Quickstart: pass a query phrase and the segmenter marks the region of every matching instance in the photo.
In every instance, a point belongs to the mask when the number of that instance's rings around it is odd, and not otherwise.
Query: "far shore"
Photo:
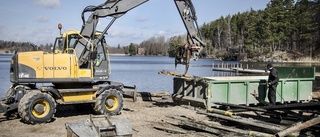
[[[303,58],[295,60],[279,61],[273,61],[273,63],[320,63],[320,60],[307,58]],[[129,56],[131,55],[119,53],[111,53],[108,55],[115,56]],[[248,60],[244,61],[238,61],[243,63],[258,62],[265,62],[263,61],[257,61],[251,60]],[[14,53],[5,53],[4,51],[0,50],[0,55],[9,55]],[[134,55],[137,56],[146,56],[144,55]],[[212,58],[215,59],[217,58]],[[267,62],[269,61],[264,61]]]
[[[117,56],[130,56],[126,54],[115,53],[112,53],[108,55]]]

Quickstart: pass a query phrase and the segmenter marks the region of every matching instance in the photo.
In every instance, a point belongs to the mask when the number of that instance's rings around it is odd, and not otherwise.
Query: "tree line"
[[[20,42],[8,41],[0,40],[0,51],[1,49],[3,53],[14,53],[15,51],[18,52],[35,51],[39,50],[49,52],[51,51],[51,46],[52,48],[53,44],[49,44],[43,45],[45,44],[37,45],[36,45],[30,42]]]
[[[236,53],[246,53],[249,58],[255,58],[263,55],[266,57],[270,57],[276,51],[294,52],[301,53],[296,55],[316,57],[320,50],[320,0],[297,0],[296,2],[293,0],[271,0],[267,5],[267,7],[263,10],[254,10],[252,9],[243,13],[238,13],[231,16],[222,17],[214,21],[208,23],[204,23],[201,28],[201,31],[208,46],[207,50],[222,58],[230,58]]]
[[[152,37],[148,39],[143,41],[139,44],[131,43],[127,46],[125,46],[121,48],[119,44],[117,47],[109,47],[109,48],[110,53],[116,53],[132,55],[136,55],[153,56],[168,56],[169,54],[168,52],[170,40],[167,40],[164,36],[161,36],[157,37]],[[138,49],[143,49],[142,51]]]

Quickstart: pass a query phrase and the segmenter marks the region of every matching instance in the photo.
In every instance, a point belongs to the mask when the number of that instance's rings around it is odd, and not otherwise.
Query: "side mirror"
[[[92,51],[90,54],[90,58],[91,60],[95,60],[97,57],[97,51]]]

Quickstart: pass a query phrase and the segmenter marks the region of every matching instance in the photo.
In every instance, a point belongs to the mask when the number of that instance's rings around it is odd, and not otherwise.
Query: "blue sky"
[[[60,22],[63,26],[62,32],[71,29],[80,30],[82,24],[81,13],[84,8],[89,5],[98,5],[104,2],[103,0],[18,0],[6,0],[1,2],[0,9],[0,40],[26,42],[36,43],[37,45],[42,44],[53,43],[55,38],[59,36],[59,31],[56,25]],[[128,46],[131,42],[137,44],[151,37],[164,36],[167,38],[177,35],[181,35],[186,33],[185,29],[174,4],[173,0],[149,0],[148,2],[137,7],[118,19],[116,21],[108,31],[107,40],[108,45],[113,46],[121,45],[119,46]],[[198,24],[201,25],[205,22],[207,23],[216,19],[222,16],[231,15],[241,12],[249,11],[251,7],[253,10],[264,9],[270,0],[193,0],[198,19]],[[102,31],[107,25],[111,18],[101,18],[98,26],[98,30]]]

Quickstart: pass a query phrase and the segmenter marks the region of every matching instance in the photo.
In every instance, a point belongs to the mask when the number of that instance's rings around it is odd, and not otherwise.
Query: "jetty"
[[[268,72],[264,70],[249,68],[249,65],[243,66],[242,64],[236,63],[238,64],[225,63],[221,62],[223,63],[219,63],[217,64],[213,63],[212,67],[212,71],[218,71],[229,72],[238,73],[255,74],[268,74]]]

